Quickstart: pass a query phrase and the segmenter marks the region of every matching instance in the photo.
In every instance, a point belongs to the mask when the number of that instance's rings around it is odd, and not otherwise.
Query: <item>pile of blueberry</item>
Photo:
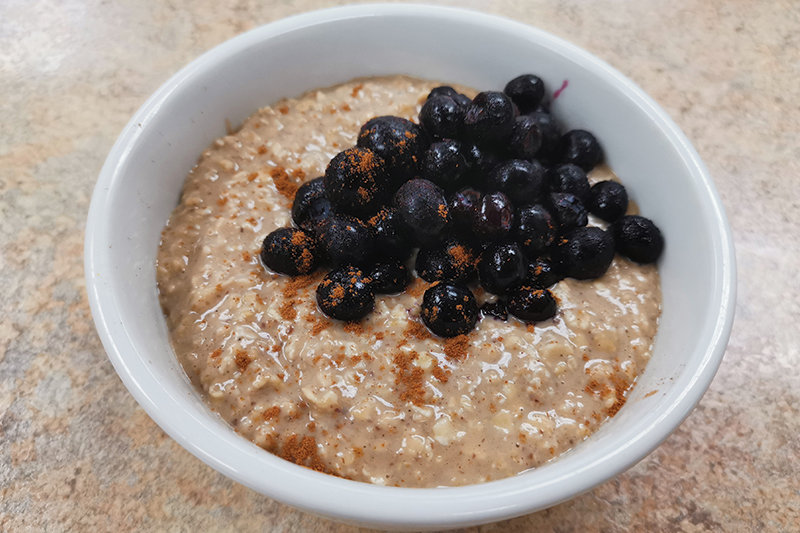
[[[563,133],[543,101],[545,89],[541,78],[527,73],[510,81],[502,92],[480,92],[473,100],[445,85],[432,90],[420,111],[419,124],[394,116],[376,117],[362,126],[356,144],[333,157],[323,176],[301,185],[293,201],[292,218],[297,227],[277,229],[265,238],[261,255],[264,264],[274,271],[292,276],[307,274],[324,264],[330,269],[317,288],[316,297],[320,310],[334,319],[353,321],[366,316],[374,308],[374,294],[402,293],[412,278],[406,263],[416,251],[415,275],[433,284],[423,296],[420,316],[433,333],[447,338],[472,331],[481,313],[506,321],[509,314],[528,322],[543,321],[556,314],[556,300],[548,288],[566,277],[589,280],[604,275],[616,252],[640,263],[656,262],[663,248],[663,237],[652,221],[640,216],[624,216],[629,202],[624,186],[608,180],[590,187],[586,173],[603,160],[603,151],[592,133],[578,129]],[[477,281],[487,291],[499,297],[480,308],[469,286]],[[587,227],[588,212],[610,223],[609,228]]]

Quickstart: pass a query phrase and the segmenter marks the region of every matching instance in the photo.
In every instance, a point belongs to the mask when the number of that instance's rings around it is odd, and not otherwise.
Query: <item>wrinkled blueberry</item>
[[[547,247],[553,244],[557,233],[557,226],[551,215],[544,206],[537,204],[522,207],[516,211],[514,234],[515,239],[520,245],[525,253],[533,258]]]
[[[481,306],[480,310],[483,316],[489,316],[502,321],[506,321],[508,318],[508,311],[506,303],[500,299],[494,302],[486,302]]]
[[[424,155],[422,170],[422,177],[433,182],[447,190],[451,190],[459,186],[469,172],[469,165],[466,154],[465,148],[458,140],[446,139],[441,141],[432,143]]]
[[[556,315],[557,307],[557,303],[554,296],[548,289],[543,289],[524,285],[515,289],[510,293],[508,301],[508,309],[511,314],[524,321],[529,322],[540,322],[551,318]]]
[[[500,92],[489,91],[479,93],[466,108],[464,119],[464,133],[475,143],[481,146],[488,146],[497,145],[506,141],[511,134],[513,128],[515,116],[514,107],[509,97]]]
[[[534,158],[541,148],[543,140],[543,135],[536,120],[527,115],[516,117],[509,143],[509,150],[512,156],[521,159],[530,159]]]
[[[467,333],[474,328],[479,316],[477,303],[471,291],[465,287],[458,285],[440,282],[430,287],[424,294],[421,309],[421,317],[429,329],[435,334],[442,337],[452,337]]]
[[[369,278],[357,267],[350,265],[346,265],[329,272],[318,285],[316,292],[316,298],[319,308],[329,317],[344,321],[352,321],[361,319],[372,311],[374,307],[374,293]]]
[[[415,242],[421,245],[432,244],[439,241],[443,237],[444,231],[449,222],[449,210],[443,190],[431,181],[422,179],[413,179],[402,185],[396,193],[394,199],[394,204]]]
[[[527,263],[522,251],[516,243],[491,244],[482,252],[478,265],[478,269],[481,285],[489,292],[500,295],[522,282],[527,272]]]
[[[637,215],[626,215],[611,224],[609,228],[616,244],[616,250],[622,255],[640,263],[651,263],[657,261],[664,249],[664,241],[661,231],[650,219]]]
[[[310,180],[299,187],[295,195],[291,212],[293,220],[297,226],[306,231],[314,231],[314,229],[320,221],[329,217],[333,213],[333,208],[330,202],[325,195],[324,188],[324,178],[320,177]]]
[[[415,268],[418,276],[427,282],[446,281],[457,283],[465,283],[475,276],[476,270],[477,257],[471,247],[458,241],[452,240],[444,244],[420,249],[416,258]]]
[[[560,161],[564,163],[571,163],[577,165],[588,172],[603,160],[603,152],[597,140],[592,133],[585,130],[576,129],[568,132],[562,136],[559,147],[560,157]]]
[[[420,123],[430,135],[436,138],[456,138],[460,137],[464,118],[464,109],[453,97],[440,95],[428,99],[423,105],[419,115]]]
[[[371,229],[375,254],[379,256],[403,260],[409,257],[414,249],[411,238],[399,212],[394,207],[385,207],[367,220],[367,225]]]
[[[372,259],[373,243],[372,234],[367,226],[357,218],[345,215],[333,215],[322,226],[319,238],[320,245],[324,247],[328,260],[335,266],[346,264],[366,264]]]
[[[514,209],[512,204],[506,195],[501,192],[493,192],[483,196],[481,200],[477,215],[473,220],[472,228],[474,235],[485,241],[490,241],[502,238],[508,234],[513,227],[514,217]]]
[[[308,274],[316,268],[318,260],[318,253],[316,241],[312,236],[300,229],[294,228],[280,228],[267,235],[263,242],[262,249],[260,255],[263,263],[273,271],[283,274],[291,275]]]
[[[560,281],[562,277],[553,263],[543,258],[539,258],[529,263],[527,273],[524,284],[539,288],[548,288]]]
[[[481,204],[482,194],[477,190],[473,188],[465,188],[452,195],[449,202],[451,220],[455,228],[462,231],[471,230],[473,222],[477,217]]]
[[[404,264],[398,261],[384,262],[375,264],[370,270],[369,275],[373,291],[377,294],[395,294],[404,291],[410,281],[410,273]]]
[[[563,240],[555,250],[554,254],[559,263],[559,267],[566,276],[578,279],[592,279],[601,277],[607,270],[614,258],[614,239],[610,233],[597,227],[579,227],[566,234]]]
[[[544,83],[538,76],[531,74],[523,74],[509,81],[505,87],[504,91],[520,109],[524,113],[535,110],[540,104],[544,96],[545,88]]]
[[[537,111],[529,114],[530,119],[536,123],[542,136],[542,141],[540,149],[537,155],[537,159],[544,162],[550,162],[556,159],[558,151],[561,134],[561,129],[551,114],[543,111]]]
[[[574,194],[556,192],[549,195],[549,202],[548,207],[553,217],[561,232],[564,233],[574,228],[587,225],[588,219],[588,214],[584,206],[578,198]]]
[[[359,133],[357,142],[358,146],[372,149],[378,155],[385,159],[389,170],[394,179],[394,185],[396,186],[417,174],[422,155],[429,142],[427,136],[420,126],[406,119],[393,116],[382,116],[371,119],[363,125]]]
[[[547,173],[547,180],[550,191],[554,192],[569,193],[575,196],[585,205],[589,199],[590,191],[590,185],[585,171],[577,165],[571,164],[562,164],[550,169]]]
[[[389,191],[388,175],[385,161],[370,149],[359,147],[354,147],[342,151],[333,158],[327,167],[324,178],[324,189],[327,197],[337,212],[361,216],[373,213],[386,201]]]
[[[537,161],[530,161],[518,159],[511,159],[497,166],[489,173],[487,180],[487,190],[498,190],[506,194],[513,203],[520,204],[532,203],[539,197],[543,190],[545,171],[544,167]]]
[[[628,204],[628,196],[625,188],[622,184],[612,181],[601,181],[592,186],[587,206],[591,213],[608,222],[612,222],[624,215],[627,210]]]

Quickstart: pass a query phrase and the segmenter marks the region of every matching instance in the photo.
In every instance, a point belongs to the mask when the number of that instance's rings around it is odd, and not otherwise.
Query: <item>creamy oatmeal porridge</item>
[[[265,107],[246,120],[239,131],[213,142],[187,177],[180,203],[165,228],[158,256],[158,286],[173,345],[180,362],[209,405],[245,437],[281,457],[327,473],[377,484],[425,487],[468,484],[506,477],[549,461],[584,439],[618,411],[649,358],[660,312],[659,277],[655,266],[635,264],[617,255],[607,273],[600,279],[585,282],[567,278],[552,289],[560,305],[556,318],[535,325],[484,318],[470,334],[447,340],[432,336],[419,319],[419,302],[428,283],[417,278],[403,295],[376,296],[375,311],[357,324],[329,320],[318,309],[313,292],[325,272],[292,278],[268,272],[259,262],[260,244],[268,232],[291,224],[290,207],[296,187],[306,180],[323,174],[330,159],[339,151],[355,144],[360,125],[377,114],[415,117],[426,94],[438,84],[404,77],[386,77],[351,82]],[[592,182],[614,177],[602,166],[589,174]],[[479,303],[489,295],[476,288]]]

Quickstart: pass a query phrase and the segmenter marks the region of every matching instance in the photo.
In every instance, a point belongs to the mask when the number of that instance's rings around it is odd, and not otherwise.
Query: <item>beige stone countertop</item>
[[[329,0],[1,0],[0,5],[0,381],[0,531],[164,531],[348,531],[352,528],[299,512],[230,481],[184,451],[153,423],[123,386],[107,358],[92,324],[83,277],[83,232],[92,188],[105,157],[129,117],[172,73],[205,50],[245,30],[288,15],[341,3]],[[599,56],[631,78],[665,108],[692,141],[712,173],[733,227],[739,271],[736,318],[729,346],[718,375],[695,411],[659,448],[627,472],[570,501],[538,513],[477,529],[484,531],[800,531],[800,91],[800,3],[795,0],[602,0],[592,1],[454,0],[437,2],[503,14],[558,35]]]

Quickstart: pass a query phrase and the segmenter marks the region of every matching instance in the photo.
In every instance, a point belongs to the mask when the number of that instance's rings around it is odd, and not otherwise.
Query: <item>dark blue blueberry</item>
[[[557,158],[559,143],[561,136],[561,129],[551,114],[543,111],[536,111],[527,115],[538,125],[542,138],[541,148],[537,154],[537,159],[544,162],[549,162],[553,161]]]
[[[576,129],[570,131],[563,135],[560,141],[559,152],[559,158],[561,162],[575,164],[588,172],[603,160],[603,152],[597,140],[592,133],[585,130]]]
[[[514,209],[512,204],[506,195],[501,192],[493,192],[483,196],[476,216],[473,220],[472,226],[473,234],[478,238],[484,241],[495,241],[503,238],[508,235],[513,226],[514,220]]]
[[[445,85],[441,86],[438,86],[432,89],[428,95],[427,100],[437,97],[442,96],[449,97],[453,98],[459,94],[453,87]]]
[[[354,321],[359,320],[371,312],[374,307],[374,294],[371,284],[371,280],[357,267],[350,265],[346,265],[329,272],[318,285],[316,292],[316,299],[319,307],[325,315],[338,320],[347,321]]]
[[[486,302],[481,306],[480,310],[483,316],[489,316],[502,321],[506,321],[508,318],[508,309],[506,303],[502,300],[498,300],[494,302]]]
[[[464,117],[464,132],[467,137],[480,146],[496,146],[507,141],[512,132],[515,116],[514,107],[509,97],[500,92],[489,91],[479,93],[466,109]]]
[[[422,170],[422,177],[431,181],[447,190],[452,190],[457,187],[463,182],[469,171],[469,165],[464,145],[458,141],[450,139],[446,139],[441,141],[432,143],[424,155]]]
[[[521,159],[533,159],[539,151],[543,142],[543,136],[537,121],[530,116],[523,115],[516,118],[509,142],[509,151],[513,157]]]
[[[297,226],[304,230],[313,232],[315,228],[321,220],[328,218],[333,213],[333,208],[330,202],[325,195],[324,188],[324,178],[320,177],[311,180],[300,186],[295,195],[291,212],[293,220]]]
[[[479,310],[474,296],[470,290],[462,286],[443,282],[439,282],[430,287],[424,294],[420,313],[424,322],[433,333],[442,337],[452,337],[468,333],[474,328],[479,316]]]
[[[523,74],[509,81],[505,87],[504,91],[520,109],[524,113],[535,110],[540,104],[544,96],[545,90],[544,82],[538,76],[531,74]]]
[[[371,261],[374,248],[372,234],[369,228],[357,218],[345,215],[333,215],[322,225],[319,237],[319,243],[325,250],[328,260],[335,266],[346,264],[366,264]]]
[[[524,285],[514,289],[510,294],[508,301],[508,309],[510,313],[521,320],[528,322],[540,322],[551,318],[556,315],[557,307],[557,303],[554,296],[548,289],[543,289]]]
[[[466,188],[454,193],[449,202],[450,214],[453,226],[461,232],[472,231],[473,221],[477,218],[481,205],[482,193],[474,188]]]
[[[537,161],[530,161],[518,159],[513,159],[500,164],[491,171],[487,179],[487,190],[498,190],[506,194],[513,203],[518,204],[534,203],[543,191],[545,180],[545,168]]]
[[[453,97],[440,95],[428,99],[423,105],[419,115],[420,123],[431,136],[435,138],[459,138],[461,135],[465,110]]]
[[[276,272],[293,276],[312,272],[316,268],[318,261],[318,250],[316,241],[314,237],[300,229],[294,228],[280,228],[267,235],[263,242],[260,255],[264,265]]]
[[[477,258],[471,247],[459,241],[451,240],[444,244],[420,249],[416,258],[415,268],[418,276],[427,282],[442,281],[448,281],[456,283],[465,283],[475,277]]]
[[[540,288],[546,288],[550,287],[563,279],[556,266],[549,260],[542,258],[539,258],[529,263],[527,273],[524,284]]]
[[[371,230],[375,254],[379,256],[403,260],[407,259],[413,251],[413,246],[411,238],[399,212],[394,207],[385,207],[366,221]]]
[[[658,260],[664,248],[664,239],[660,230],[650,219],[637,215],[625,215],[610,225],[609,230],[613,236],[617,251],[622,255],[640,263],[652,263]]]
[[[551,215],[544,206],[537,204],[525,206],[517,210],[514,231],[515,240],[519,243],[525,253],[531,257],[535,257],[546,248],[554,243],[557,233],[557,226]]]
[[[478,269],[481,285],[489,292],[500,295],[505,294],[508,290],[522,282],[527,272],[527,263],[521,248],[515,243],[505,243],[503,244],[490,244],[482,253],[478,265]]]
[[[468,158],[470,166],[470,170],[468,178],[473,185],[481,189],[485,188],[487,175],[491,170],[503,161],[503,157],[495,150],[480,147],[474,144],[468,147]]]
[[[589,199],[586,205],[591,213],[608,222],[612,222],[624,215],[627,210],[628,204],[628,196],[625,188],[622,184],[612,181],[601,181],[591,187]]]
[[[359,147],[369,148],[385,160],[396,187],[411,177],[417,175],[422,155],[429,143],[428,137],[420,126],[404,118],[392,116],[382,116],[371,119],[363,125],[359,133],[357,143]]]
[[[384,159],[368,148],[354,147],[342,151],[333,158],[327,167],[324,178],[324,188],[325,194],[337,212],[360,216],[371,215],[388,199],[390,192],[388,171]]]
[[[584,226],[588,223],[588,213],[582,203],[575,195],[567,193],[551,193],[549,196],[549,209],[561,233],[565,233],[574,228]]]
[[[397,209],[403,222],[408,229],[414,241],[419,245],[428,245],[442,240],[445,229],[450,221],[448,205],[443,190],[431,181],[422,179],[413,179],[402,185],[394,196],[394,205]]]
[[[403,292],[409,283],[411,278],[408,270],[404,264],[398,261],[384,262],[375,264],[370,270],[369,275],[373,291],[377,294],[394,294]]]
[[[569,193],[577,197],[585,206],[588,202],[590,193],[590,187],[586,172],[578,166],[573,164],[564,164],[551,168],[547,173],[547,180],[550,191],[554,192]]]
[[[567,233],[562,241],[554,250],[554,255],[562,272],[566,276],[578,279],[593,279],[601,277],[607,270],[613,260],[615,243],[614,239],[610,233],[597,227],[579,227]]]

